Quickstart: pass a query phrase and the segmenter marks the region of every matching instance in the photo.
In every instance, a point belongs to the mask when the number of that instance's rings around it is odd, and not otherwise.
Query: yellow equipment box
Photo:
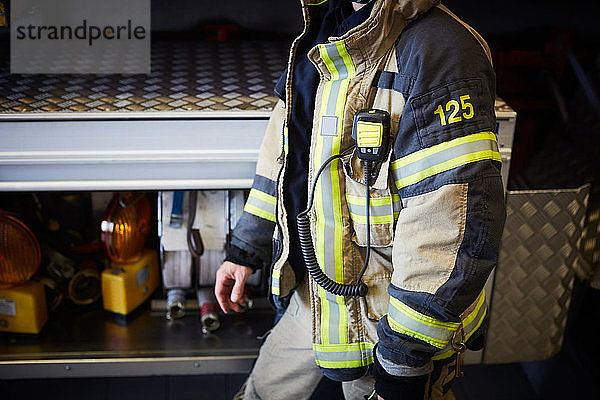
[[[34,281],[29,281],[21,285],[7,289],[0,289],[0,332],[31,333],[36,334],[40,332],[47,320],[47,308],[44,287],[41,283]]]
[[[159,274],[158,257],[156,251],[145,249],[140,260],[132,263],[122,263],[112,262],[110,267],[103,271],[102,276],[102,288],[103,306],[105,310],[119,314],[126,315],[133,311],[149,297],[157,287],[159,283]]]

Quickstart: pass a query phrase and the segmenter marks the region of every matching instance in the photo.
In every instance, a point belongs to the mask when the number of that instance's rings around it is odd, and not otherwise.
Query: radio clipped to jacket
[[[321,174],[330,163],[335,159],[341,158],[341,155],[335,155],[326,160],[317,171],[312,186],[308,203],[307,209],[297,215],[298,232],[301,249],[307,270],[315,282],[328,292],[337,295],[354,297],[358,296],[365,297],[369,288],[361,281],[367,268],[370,256],[370,183],[375,165],[385,160],[389,143],[390,129],[390,116],[387,111],[375,109],[362,109],[355,115],[353,124],[352,137],[356,142],[356,155],[363,161],[365,186],[366,186],[365,199],[366,232],[367,240],[365,262],[354,284],[345,284],[336,282],[327,276],[319,266],[314,248],[311,234],[309,213],[312,207],[316,185]]]
[[[357,155],[361,160],[373,162],[383,162],[387,154],[387,149],[389,140],[390,124],[390,116],[387,111],[372,109],[367,110],[362,110],[357,113],[354,118],[352,137],[356,142]]]

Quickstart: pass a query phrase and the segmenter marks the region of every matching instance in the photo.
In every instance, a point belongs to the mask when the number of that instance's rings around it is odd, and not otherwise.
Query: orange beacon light
[[[47,308],[44,288],[41,283],[29,280],[38,270],[41,260],[41,252],[38,240],[28,227],[17,218],[0,211],[0,332],[39,333],[47,320]]]
[[[104,220],[101,225],[102,233],[102,237],[109,257],[113,262],[124,263],[136,262],[141,258],[145,242],[150,230],[151,210],[150,202],[145,194],[139,193],[124,192],[122,193],[115,193],[106,211]]]
[[[102,233],[107,252],[111,262],[111,266],[103,271],[101,279],[103,298],[103,306],[105,310],[122,315],[128,315],[149,298],[160,282],[157,251],[144,249],[146,239],[150,231],[151,215],[150,201],[146,195],[125,192],[115,194],[108,207],[102,226]]]

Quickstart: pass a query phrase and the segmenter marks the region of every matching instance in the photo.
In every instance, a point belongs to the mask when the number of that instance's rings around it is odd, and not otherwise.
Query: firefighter
[[[245,280],[258,268],[270,269],[270,299],[281,317],[262,346],[253,370],[236,399],[308,399],[323,376],[341,382],[346,399],[449,399],[453,397],[449,387],[460,370],[460,359],[465,350],[481,347],[486,325],[485,281],[497,262],[505,214],[494,110],[495,78],[489,49],[481,36],[435,0],[301,0],[304,19],[304,32],[292,43],[288,67],[274,89],[280,100],[274,108],[260,151],[255,178],[242,216],[234,230],[227,257],[217,273],[215,293],[223,311],[238,311],[245,301],[242,295]],[[377,161],[367,164],[361,160],[354,119],[365,113],[389,115],[389,146],[382,148]],[[305,260],[300,243],[307,235],[295,218],[307,208],[310,239],[319,271],[338,284],[364,284],[366,290],[333,293],[306,273],[313,262]],[[374,132],[382,132],[385,124],[369,123]]]

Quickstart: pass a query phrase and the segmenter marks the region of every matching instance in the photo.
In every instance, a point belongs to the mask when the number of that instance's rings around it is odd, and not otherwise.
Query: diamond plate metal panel
[[[508,192],[507,203],[507,217],[500,256],[491,301],[490,322],[483,363],[505,363],[531,361],[547,359],[559,351],[563,341],[564,330],[571,297],[574,273],[573,266],[579,255],[579,249],[586,212],[589,190],[589,184],[578,189],[539,191],[518,191]]]
[[[272,42],[217,42],[157,42],[152,44],[150,75],[139,74],[123,75],[84,75],[10,74],[8,59],[0,65],[0,113],[15,114],[58,112],[107,112],[122,111],[126,112],[157,111],[267,111],[273,108],[277,100],[273,92],[273,87],[286,66],[289,47],[288,43]]]
[[[600,290],[600,208],[589,209],[587,220],[583,232],[581,247],[582,257],[576,265],[576,272],[578,276],[586,279],[590,279],[590,285],[594,288]]]

